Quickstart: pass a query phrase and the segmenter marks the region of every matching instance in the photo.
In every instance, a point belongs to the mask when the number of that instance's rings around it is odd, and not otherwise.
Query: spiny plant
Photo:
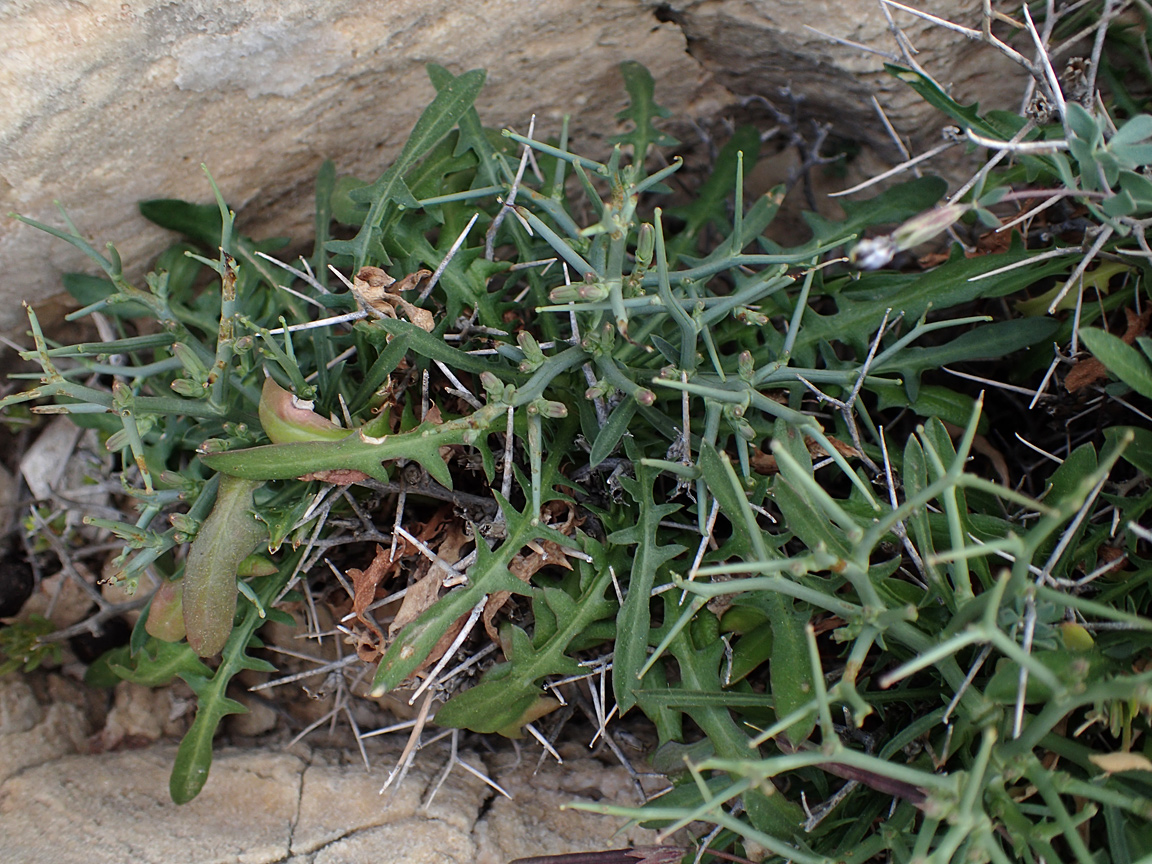
[[[1016,389],[982,395],[965,386],[974,369],[1010,377],[1017,390],[1047,365],[1053,343],[1115,344],[1086,332],[1097,322],[1143,293],[1146,261],[1117,255],[1140,235],[1146,116],[1135,114],[1113,135],[1107,114],[1085,108],[1070,161],[1054,145],[1063,123],[1035,124],[958,105],[921,72],[892,70],[975,135],[1050,144],[940,205],[946,183],[921,177],[845,208],[841,222],[807,214],[812,240],[786,249],[769,239],[783,189],[744,200],[744,172],[759,156],[756,131],[740,130],[718,156],[704,194],[668,213],[656,205],[681,161],[648,173],[647,154],[677,143],[655,124],[664,114],[645,69],[624,63],[628,128],[604,163],[571,153],[564,130],[556,140],[485,130],[472,106],[484,75],[428,68],[438,92],[395,163],[373,183],[320,171],[314,254],[294,272],[302,290],[280,291],[266,245],[235,236],[228,207],[147,201],[143,212],[198,244],[168,252],[143,291],[124,282],[116,253],[99,254],[77,232],[41,226],[85,250],[106,274],[82,285],[122,332],[111,342],[52,346],[30,316],[42,381],[0,406],[45,399],[97,429],[123,458],[124,491],[140,508],[135,522],[92,521],[125,539],[118,579],[154,594],[128,644],[93,667],[92,678],[160,684],[180,675],[197,693],[199,710],[172,771],[172,798],[190,801],[208,778],[212,737],[222,717],[243,709],[225,691],[241,669],[270,670],[257,631],[328,576],[317,564],[338,545],[366,569],[348,567],[346,634],[376,666],[371,693],[407,692],[439,726],[519,736],[544,721],[577,682],[611,674],[612,707],[587,683],[600,735],[610,738],[609,719],[638,709],[653,723],[662,745],[651,759],[673,786],[640,809],[590,804],[674,831],[711,824],[700,848],[792,861],[1096,860],[1130,861],[1152,838],[1147,742],[1150,691],[1146,535],[1148,430],[1113,422],[1109,400],[1084,440],[997,483],[980,473],[975,452],[996,465],[993,424],[1014,424]],[[1051,184],[1113,230],[1094,253],[1112,255],[1072,322],[1046,294],[1055,279],[1080,287],[1068,261],[1015,235],[992,254],[944,254],[926,270],[883,271],[888,256],[1021,198],[1020,183]],[[1111,401],[1152,382],[1139,334],[1118,355],[1098,354],[1119,384],[1089,383]],[[332,291],[328,265],[351,273],[348,292]],[[447,664],[485,667],[471,687]],[[197,290],[201,267],[216,272],[220,290]],[[115,376],[110,386],[76,382],[95,373]],[[870,272],[844,267],[844,249]],[[137,314],[160,325],[135,333]]]

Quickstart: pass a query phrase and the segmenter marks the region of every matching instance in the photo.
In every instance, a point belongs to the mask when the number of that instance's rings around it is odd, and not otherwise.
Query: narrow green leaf
[[[804,628],[810,615],[798,609],[793,601],[776,592],[768,592],[764,600],[771,624],[773,642],[771,651],[770,672],[771,690],[778,716],[784,716],[806,704],[813,696],[810,664],[806,663],[807,645]],[[709,488],[738,533],[742,524],[751,541],[751,550],[744,560],[763,561],[775,556],[771,555],[729,459],[705,441],[701,448],[700,466],[709,480]],[[815,727],[814,716],[793,726],[788,733],[794,744],[805,740]]]
[[[589,454],[589,467],[595,467],[605,460],[615,449],[622,437],[626,433],[639,406],[635,399],[629,396],[618,404],[598,433]]]
[[[195,241],[202,246],[213,248],[219,244],[223,222],[219,207],[215,204],[197,204],[177,199],[155,199],[140,202],[138,206],[142,216],[160,227],[179,233]]]
[[[1096,358],[1102,362],[1109,372],[1139,394],[1152,399],[1152,364],[1136,349],[1117,337],[1100,329],[1094,328],[1082,328],[1078,331],[1081,340]]]
[[[329,241],[327,248],[333,254],[347,254],[353,258],[353,269],[358,270],[372,258],[384,263],[387,259],[380,238],[381,227],[390,208],[397,204],[413,208],[419,206],[402,178],[420,157],[448,133],[472,106],[484,83],[486,75],[483,70],[472,70],[441,86],[437,95],[418,120],[395,162],[372,185],[353,190],[350,195],[353,202],[369,203],[369,210],[357,235],[350,241]]]

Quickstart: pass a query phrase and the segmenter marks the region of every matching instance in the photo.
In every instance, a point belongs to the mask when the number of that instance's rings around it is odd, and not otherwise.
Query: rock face
[[[596,789],[618,801],[629,799],[623,772],[584,758],[546,766],[534,777],[532,759],[514,768],[498,756],[488,768],[513,798],[487,803],[497,793],[471,775],[456,768],[431,801],[427,800],[444,753],[435,748],[421,757],[395,794],[379,794],[384,771],[367,774],[362,764],[347,764],[338,753],[301,750],[299,755],[265,750],[223,750],[216,755],[208,784],[196,800],[180,807],[168,800],[168,776],[175,753],[173,745],[90,756],[68,756],[28,769],[0,784],[0,836],[4,837],[5,861],[50,861],[54,864],[111,864],[130,860],[139,864],[274,864],[501,864],[516,857],[651,844],[654,832],[635,829],[613,836],[621,822],[577,811],[558,812],[559,806],[577,800],[583,790]],[[400,745],[375,755],[376,760],[396,762]],[[483,766],[476,754],[462,754],[474,766]]]
[[[788,86],[815,119],[832,124],[835,134],[856,138],[860,144],[891,154],[893,146],[870,100],[874,95],[897,130],[919,147],[939,143],[939,133],[946,120],[923,102],[916,93],[883,71],[883,62],[903,63],[880,3],[845,0],[674,0],[656,5],[659,17],[679,23],[691,55],[717,82],[738,97],[763,96],[786,108],[779,96],[780,87]],[[962,104],[979,101],[983,107],[1018,108],[1024,71],[995,51],[894,8],[891,17],[919,52],[915,60]],[[951,21],[978,29],[981,0],[922,0],[905,4]],[[864,46],[877,53],[852,48],[831,41],[828,36]]]
[[[199,0],[95,0],[81,5],[61,0],[18,0],[0,6],[0,208],[63,227],[52,201],[59,200],[96,248],[115,242],[134,281],[169,239],[136,214],[137,200],[159,197],[211,200],[199,163],[207,164],[249,235],[309,236],[313,177],[324,158],[334,159],[340,172],[373,179],[389,164],[434,91],[422,67],[432,61],[458,72],[483,66],[489,78],[477,106],[486,124],[526,130],[533,112],[541,135],[555,134],[562,114],[573,114],[573,146],[600,153],[624,99],[617,66],[635,59],[651,68],[659,101],[684,120],[714,117],[744,95],[778,98],[779,87],[789,84],[816,117],[835,120],[839,134],[886,147],[885,138],[867,97],[875,92],[901,130],[935,134],[941,122],[905,88],[880,73],[880,57],[828,42],[803,26],[811,22],[833,35],[891,51],[887,23],[873,0],[603,0],[594,4],[556,0],[501,0],[464,4],[443,0],[293,0],[223,4]],[[61,272],[95,269],[83,255],[60,241],[6,218],[0,225],[0,260],[4,267],[0,330],[20,322],[19,300],[41,301],[60,290]],[[1020,88],[1006,86],[1004,65],[989,49],[969,46],[961,36],[895,11],[927,69],[959,95],[1013,99]],[[918,5],[972,25],[978,21],[979,0],[929,0]]]
[[[505,749],[481,754],[461,751],[459,759],[496,780],[508,798],[457,765],[437,787],[450,751],[444,742],[421,751],[404,781],[393,791],[379,793],[389,770],[397,763],[406,735],[364,741],[374,770],[367,772],[358,754],[296,746],[286,750],[218,748],[204,791],[188,805],[172,804],[167,781],[177,752],[174,744],[141,745],[163,733],[164,706],[144,704],[168,695],[133,685],[120,686],[104,730],[94,737],[85,713],[58,687],[49,687],[50,704],[45,707],[25,680],[13,673],[0,681],[0,861],[63,864],[210,864],[274,864],[499,864],[520,857],[653,844],[654,832],[635,828],[616,834],[624,821],[560,807],[582,799],[637,804],[631,781],[622,769],[587,757],[577,742],[563,748],[565,764],[547,761],[536,770],[536,758]],[[91,753],[112,745],[124,750]]]

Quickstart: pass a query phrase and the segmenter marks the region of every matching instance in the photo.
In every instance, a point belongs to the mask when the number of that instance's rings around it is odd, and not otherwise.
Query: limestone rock
[[[183,683],[161,688],[152,688],[122,680],[115,686],[113,707],[108,713],[104,726],[89,747],[94,750],[110,750],[142,747],[155,742],[165,735],[181,735],[188,725],[179,721],[189,706],[175,695],[176,688],[184,689]]]
[[[721,84],[740,97],[764,96],[784,111],[789,107],[778,91],[788,86],[815,118],[832,124],[835,134],[856,136],[864,144],[892,155],[893,145],[878,118],[870,98],[874,94],[897,130],[923,147],[939,144],[941,128],[950,122],[905,85],[884,72],[882,63],[889,59],[904,66],[879,3],[848,0],[659,0],[645,0],[661,17],[678,23],[687,39],[689,53]],[[979,100],[982,108],[1018,109],[1026,73],[1021,68],[992,49],[894,8],[892,17],[918,51],[915,60],[962,104]],[[907,6],[977,29],[981,0],[920,0]],[[829,37],[846,40],[891,56],[887,58],[830,41]]]
[[[0,680],[0,782],[24,770],[78,751],[85,747],[89,729],[83,713],[73,704],[55,703],[45,708],[40,705],[28,684],[14,674]]]
[[[512,858],[557,852],[586,851],[652,842],[652,833],[636,829],[614,836],[620,822],[578,811],[557,812],[555,807],[595,788],[603,795],[630,801],[623,772],[590,759],[573,759],[561,767],[548,762],[534,777],[528,760],[513,770],[488,767],[515,800],[495,802],[481,817],[482,805],[496,792],[457,767],[428,804],[430,788],[447,751],[433,747],[423,753],[396,794],[379,795],[385,770],[371,772],[331,751],[299,755],[263,750],[220,750],[215,757],[210,778],[200,796],[187,805],[175,806],[168,798],[168,777],[176,747],[159,746],[148,749],[67,757],[26,770],[0,783],[0,828],[6,861],[51,861],[55,864],[111,864],[130,860],[139,864],[206,864],[210,862],[341,864],[500,864]],[[381,767],[395,764],[401,744],[378,746],[373,756]],[[475,753],[461,756],[478,769],[485,768]]]
[[[0,833],[5,839],[5,858],[14,861],[93,862],[133,861],[142,864],[168,864],[222,862],[257,864],[281,860],[288,845],[297,805],[303,761],[290,755],[260,751],[224,753],[214,763],[210,780],[199,797],[181,808],[168,800],[168,777],[175,751],[173,746],[89,756],[68,757],[25,771],[0,785]]]

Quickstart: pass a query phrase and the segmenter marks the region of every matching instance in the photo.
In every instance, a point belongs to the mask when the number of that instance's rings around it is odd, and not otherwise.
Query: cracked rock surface
[[[512,752],[486,756],[464,752],[462,758],[493,776],[513,797],[506,800],[473,775],[456,769],[428,804],[427,798],[448,750],[433,747],[422,753],[396,793],[379,793],[386,771],[378,767],[370,773],[335,751],[221,750],[215,757],[211,777],[200,796],[187,805],[175,806],[168,797],[168,776],[177,748],[162,745],[143,749],[88,755],[67,755],[13,772],[0,785],[0,833],[5,861],[49,861],[53,864],[98,864],[130,861],[136,864],[205,864],[290,862],[294,864],[451,864],[500,864],[517,857],[652,843],[652,833],[636,829],[614,837],[619,821],[558,807],[588,795],[623,803],[633,800],[626,774],[592,759],[578,757],[544,765],[534,777],[535,758],[526,757],[518,765]],[[373,753],[376,766],[395,764],[400,744]]]

